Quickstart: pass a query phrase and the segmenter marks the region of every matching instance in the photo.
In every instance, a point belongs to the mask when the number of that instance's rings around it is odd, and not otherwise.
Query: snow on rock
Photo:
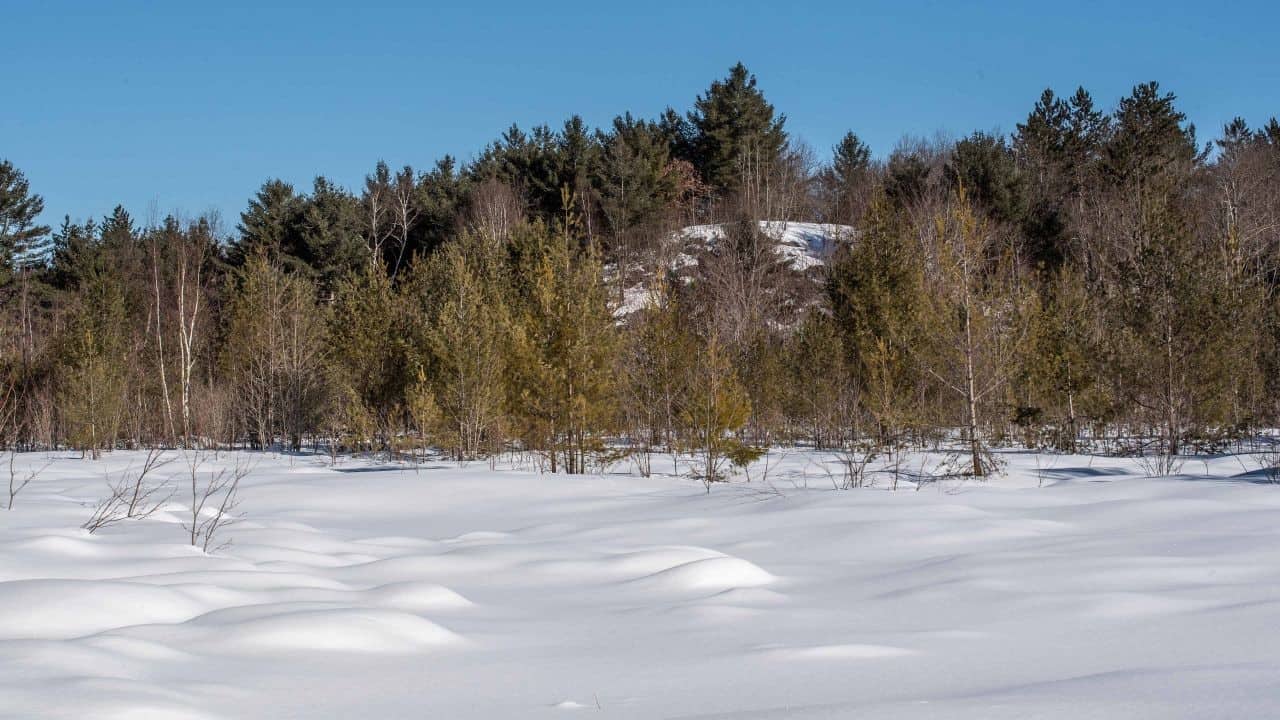
[[[854,229],[846,225],[783,221],[759,221],[760,230],[777,243],[777,252],[788,260],[793,269],[803,271],[824,263],[840,242],[849,242],[854,236]],[[687,243],[711,244],[724,238],[728,227],[720,223],[685,227],[676,233],[675,237]]]
[[[246,521],[229,529],[230,547],[207,555],[186,546],[180,524],[162,516],[119,524],[92,535],[78,529],[104,490],[102,475],[138,463],[138,455],[119,451],[94,462],[59,453],[0,523],[0,718],[153,718],[161,720],[303,718],[552,718],[579,711],[614,718],[925,719],[1280,717],[1280,488],[1241,477],[1238,457],[1207,458],[1191,475],[1154,480],[1133,459],[1003,453],[1009,472],[986,483],[952,482],[890,492],[883,472],[873,487],[851,491],[828,490],[839,457],[795,450],[771,461],[772,492],[744,483],[704,487],[676,477],[542,475],[502,465],[437,463],[419,468],[346,459],[335,468],[319,457],[258,454],[241,492]],[[45,454],[18,457],[19,468],[44,466]],[[911,465],[936,465],[934,456],[911,458]]]
[[[840,244],[851,242],[857,232],[850,225],[781,221],[759,221],[761,231],[776,242],[775,250],[793,270],[804,273],[825,264]],[[671,270],[678,273],[697,266],[696,254],[726,237],[727,226],[723,224],[704,224],[684,227],[671,235],[669,242],[678,243],[681,250],[672,261]],[[644,308],[653,299],[646,282],[624,288],[620,304],[614,310],[615,317],[624,318]]]

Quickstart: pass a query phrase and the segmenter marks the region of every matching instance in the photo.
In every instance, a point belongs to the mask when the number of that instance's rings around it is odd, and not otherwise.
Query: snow
[[[760,230],[777,243],[777,252],[788,261],[793,269],[801,271],[824,264],[838,242],[850,240],[854,234],[853,228],[846,225],[771,220],[759,222]],[[685,242],[711,243],[725,238],[727,227],[721,224],[687,226],[674,235]]]
[[[96,462],[61,453],[0,520],[0,718],[557,718],[581,713],[620,718],[1227,718],[1280,716],[1280,487],[1265,484],[1245,459],[1227,456],[1187,462],[1180,477],[1148,478],[1132,459],[1003,452],[1007,474],[984,483],[953,480],[890,491],[883,475],[870,489],[833,490],[840,464],[825,453],[794,451],[772,456],[768,480],[712,487],[677,477],[539,475],[520,462],[402,465],[348,459],[331,468],[323,457],[256,454],[242,493],[243,521],[226,530],[232,545],[207,555],[185,544],[180,493],[158,514],[89,534],[79,528],[106,489],[103,477],[140,463],[141,455],[117,451]],[[19,468],[44,466],[45,454],[18,456]]]
[[[855,236],[855,229],[846,225],[773,220],[758,222],[762,232],[776,242],[775,250],[793,270],[802,273],[824,266],[839,243],[848,242]],[[676,254],[670,265],[670,270],[677,273],[687,271],[697,266],[696,253],[726,236],[727,227],[722,224],[704,224],[685,227],[671,234],[670,241],[679,244],[683,250]],[[648,283],[642,282],[624,289],[622,299],[614,311],[615,318],[625,318],[646,307],[653,299]]]

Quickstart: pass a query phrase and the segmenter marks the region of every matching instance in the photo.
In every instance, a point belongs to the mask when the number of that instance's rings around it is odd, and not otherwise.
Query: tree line
[[[446,156],[427,171],[379,163],[355,192],[320,176],[306,192],[277,179],[263,184],[231,230],[212,217],[166,218],[143,227],[121,206],[104,219],[39,226],[43,202],[12,163],[0,163],[0,442],[10,449],[75,448],[91,455],[118,447],[239,446],[403,453],[435,448],[461,460],[514,450],[535,454],[550,471],[585,472],[628,456],[647,474],[657,454],[669,454],[673,467],[713,481],[773,443],[801,444],[890,456],[912,447],[955,446],[962,471],[981,476],[993,469],[992,444],[1172,456],[1221,448],[1276,425],[1280,376],[1280,122],[1254,129],[1238,118],[1203,144],[1170,93],[1146,82],[1104,111],[1083,88],[1066,97],[1047,89],[1011,135],[979,131],[958,140],[906,138],[883,160],[849,132],[823,163],[796,138],[741,63],[680,113],[670,108],[653,121],[624,114],[594,131],[575,115],[560,127],[510,128],[467,164]],[[790,263],[765,221],[828,222],[832,242],[817,265]],[[678,231],[693,224],[719,224],[716,240],[689,245]]]

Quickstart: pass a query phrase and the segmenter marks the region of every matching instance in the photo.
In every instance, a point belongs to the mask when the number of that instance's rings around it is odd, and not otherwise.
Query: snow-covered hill
[[[840,242],[849,242],[854,236],[853,228],[846,225],[776,221],[761,221],[759,225],[763,233],[777,242],[777,252],[788,259],[794,269],[802,271],[824,263]],[[721,224],[687,226],[676,233],[674,237],[688,244],[710,244],[723,239],[726,233],[726,226]]]
[[[798,272],[816,276],[815,269],[825,264],[841,244],[851,242],[855,236],[855,229],[846,225],[781,221],[759,221],[761,231],[776,242],[775,252],[787,260],[790,267]],[[728,227],[722,224],[690,225],[672,234],[668,241],[677,246],[671,269],[678,273],[696,266],[698,254],[725,238]],[[625,317],[644,307],[651,299],[647,282],[642,280],[627,287],[622,302],[615,311],[616,317]]]

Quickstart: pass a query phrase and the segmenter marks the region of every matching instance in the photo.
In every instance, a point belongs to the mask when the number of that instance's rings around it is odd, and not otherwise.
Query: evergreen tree
[[[726,462],[741,465],[747,464],[754,452],[736,436],[752,416],[750,400],[734,369],[728,353],[713,331],[704,341],[689,369],[688,390],[681,403],[681,420],[688,433],[690,446],[699,458],[697,472],[709,491],[712,483],[725,479],[724,468]]]
[[[914,398],[912,390],[920,384],[917,369],[911,361],[910,348],[914,343],[923,301],[923,275],[906,226],[885,194],[874,195],[862,225],[863,230],[858,239],[834,264],[828,281],[827,292],[835,323],[843,335],[849,369],[863,405],[872,416],[880,444],[890,447],[912,419]]]
[[[625,233],[635,228],[654,224],[675,201],[678,190],[677,179],[669,167],[670,152],[657,127],[643,120],[635,120],[629,113],[614,119],[611,133],[598,135],[598,141],[602,149],[597,183],[603,217],[616,245]]]
[[[978,132],[956,143],[951,159],[944,169],[945,176],[953,189],[963,185],[971,198],[997,221],[1008,223],[1020,223],[1026,210],[1022,179],[1014,160],[1013,154],[1002,137]]]
[[[803,427],[800,437],[812,439],[817,448],[838,447],[848,434],[852,415],[852,386],[841,333],[833,319],[824,312],[814,309],[809,312],[795,334],[789,339],[787,357],[787,375],[780,387],[788,394],[789,415]]]
[[[1157,82],[1138,84],[1128,97],[1122,98],[1114,114],[1114,130],[1106,146],[1103,166],[1109,181],[1116,186],[1135,191],[1134,202],[1144,204],[1153,193],[1175,192],[1206,155],[1197,146],[1194,125],[1184,124],[1187,116],[1175,108],[1176,97],[1171,93],[1161,93]]]
[[[1028,241],[1030,261],[1048,271],[1058,268],[1073,252],[1070,228],[1074,222],[1073,215],[1080,215],[1084,191],[1092,182],[1099,167],[1102,149],[1110,131],[1108,117],[1094,108],[1092,97],[1083,88],[1079,88],[1067,101],[1056,97],[1052,90],[1046,89],[1025,122],[1018,125],[1012,144],[1013,152],[1026,183],[1028,207],[1023,229]]]
[[[321,176],[315,179],[311,195],[303,199],[298,221],[300,260],[305,263],[310,275],[316,280],[323,292],[332,293],[341,278],[363,269],[368,253],[362,235],[362,211],[359,200],[350,193]]]
[[[1055,441],[1059,449],[1074,452],[1078,446],[1082,412],[1101,418],[1106,411],[1106,398],[1098,384],[1098,359],[1101,354],[1101,314],[1082,273],[1070,264],[1055,271],[1046,288],[1046,297],[1032,321],[1027,341],[1022,349],[1025,379],[1035,404],[1022,403],[1024,417],[1045,420],[1040,413],[1042,408],[1050,408],[1059,428]]]
[[[602,436],[615,422],[615,380],[611,359],[616,347],[617,329],[608,307],[600,260],[591,245],[582,250],[574,237],[576,224],[571,220],[554,233],[539,224],[521,229],[513,242],[512,271],[515,292],[513,354],[513,408],[522,419],[527,444],[545,450],[553,473],[562,468],[569,473],[585,473],[587,458],[602,449]]]
[[[740,62],[730,69],[727,78],[713,82],[705,94],[698,96],[688,118],[694,132],[692,143],[694,162],[702,179],[718,191],[731,191],[739,187],[744,163],[750,162],[763,167],[772,167],[780,161],[788,140],[784,127],[786,116],[775,115],[774,108],[757,88],[756,78]]]
[[[99,268],[101,248],[97,225],[91,220],[82,224],[72,223],[69,217],[65,217],[61,226],[52,236],[52,252],[48,277],[50,284],[59,289],[68,290],[76,288],[89,273]]]
[[[423,373],[422,379],[432,390],[438,421],[431,429],[443,447],[449,448],[457,460],[472,459],[498,447],[503,440],[506,384],[511,328],[504,288],[507,283],[494,247],[477,236],[465,235],[443,246],[438,253],[414,268],[414,293],[423,305],[415,335],[417,339],[414,354]]]
[[[29,183],[24,174],[5,159],[0,164],[0,283],[7,282],[14,272],[24,266],[42,261],[41,255],[45,248],[41,241],[48,235],[50,228],[36,222],[44,207],[43,198],[30,192]]]
[[[124,294],[118,278],[109,268],[99,265],[91,268],[82,276],[62,338],[59,354],[58,405],[66,436],[73,446],[97,459],[101,451],[111,449],[115,446],[122,420],[126,390],[126,370],[128,366],[127,319]]]
[[[387,274],[380,265],[368,265],[365,270],[340,282],[336,294],[329,331],[333,367],[339,387],[340,413],[366,435],[357,439],[362,442],[373,442],[382,449],[390,449],[392,436],[402,426],[405,392],[412,370],[408,365],[406,341],[405,300],[396,293]]]
[[[824,191],[830,199],[829,217],[831,222],[852,224],[861,216],[872,182],[870,149],[854,132],[847,132],[833,150],[832,164],[821,173],[819,180]]]
[[[447,155],[436,163],[433,169],[419,177],[419,199],[421,211],[418,223],[419,233],[407,252],[409,257],[425,256],[440,246],[451,237],[471,186],[467,176],[459,172],[454,158]]]
[[[242,266],[255,254],[261,253],[271,262],[276,263],[289,272],[309,272],[300,230],[302,226],[301,216],[304,209],[304,200],[297,195],[291,185],[280,180],[269,180],[263,185],[242,214],[238,228],[239,236],[232,240],[227,258],[234,266]]]

